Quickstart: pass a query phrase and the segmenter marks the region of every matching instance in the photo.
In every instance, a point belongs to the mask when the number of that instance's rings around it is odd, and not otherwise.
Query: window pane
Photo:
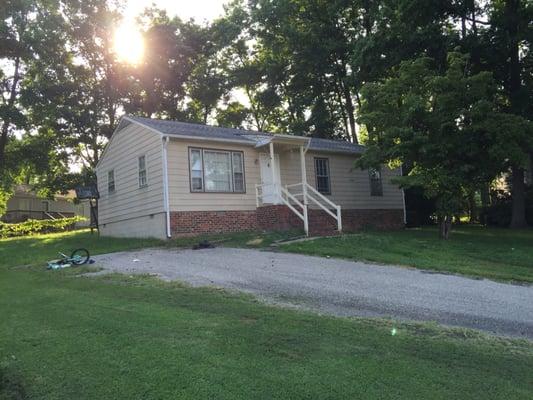
[[[228,192],[232,190],[231,185],[231,164],[230,153],[224,152],[204,151],[205,185],[207,191],[221,191]]]
[[[315,163],[316,185],[318,191],[321,193],[329,194],[330,192],[329,164],[329,160],[324,158],[315,158]]]
[[[139,181],[139,187],[141,187],[146,186],[147,182],[146,164],[145,160],[145,156],[143,155],[138,158],[138,163],[139,171],[138,175]]]
[[[197,149],[190,149],[190,166],[191,172],[190,170],[191,180],[191,189],[194,191],[204,191],[203,184],[202,159],[201,150]]]
[[[243,164],[243,160],[242,153],[233,153],[233,177],[234,183],[233,187],[235,192],[244,192],[244,181]]]
[[[108,192],[111,193],[115,191],[115,185],[114,174],[114,170],[112,170],[108,172]]]
[[[370,170],[369,168],[370,191],[371,196],[382,196],[383,194],[381,171],[378,169],[371,168]]]

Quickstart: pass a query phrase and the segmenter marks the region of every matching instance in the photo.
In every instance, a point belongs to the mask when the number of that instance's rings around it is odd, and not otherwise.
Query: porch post
[[[305,151],[303,146],[300,146],[300,161],[301,167],[302,189],[303,200],[304,206],[303,205],[304,227],[305,233],[308,237],[309,231],[308,210],[307,187],[306,165],[305,160]]]
[[[306,170],[305,153],[304,146],[300,146],[300,154],[301,174],[304,204],[306,205],[308,204],[307,195],[307,181]]]
[[[273,191],[275,198],[275,205],[278,201],[278,189],[276,183],[276,168],[274,152],[274,145],[272,141],[269,143],[270,157],[271,161],[272,181],[273,187]]]

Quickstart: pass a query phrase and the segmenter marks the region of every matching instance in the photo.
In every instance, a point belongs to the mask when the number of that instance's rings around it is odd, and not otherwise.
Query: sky
[[[186,20],[193,17],[197,22],[210,21],[223,14],[223,5],[229,0],[127,0],[126,4],[125,14],[127,18],[133,18],[143,11],[142,10],[154,4],[159,8],[166,9],[170,16],[178,16],[182,19]]]

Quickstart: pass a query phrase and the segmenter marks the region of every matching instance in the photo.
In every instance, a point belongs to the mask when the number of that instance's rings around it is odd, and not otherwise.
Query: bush
[[[0,238],[16,237],[36,234],[41,233],[59,232],[68,230],[73,228],[75,223],[85,220],[85,218],[78,216],[69,218],[38,220],[30,219],[24,222],[12,224],[0,222]]]
[[[482,223],[489,226],[506,227],[510,225],[512,214],[512,198],[508,193],[498,192],[493,197],[493,204],[485,208],[481,211],[480,218]],[[533,188],[529,188],[526,193],[526,220],[529,225],[533,226]]]

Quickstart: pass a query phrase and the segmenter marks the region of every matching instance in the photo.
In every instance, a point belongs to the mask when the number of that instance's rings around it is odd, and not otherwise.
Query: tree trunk
[[[509,75],[508,88],[511,111],[516,114],[520,115],[521,102],[520,98],[521,82],[521,69],[519,57],[518,20],[518,16],[520,5],[520,0],[506,0],[505,3],[506,28],[509,42],[508,53],[509,58],[508,70]],[[525,173],[522,167],[515,165],[512,168],[512,216],[510,228],[522,228],[527,226],[525,215],[525,186],[524,181]]]
[[[514,166],[512,169],[512,186],[511,190],[512,198],[512,216],[510,226],[510,228],[516,229],[528,227],[527,226],[525,211],[525,182],[524,184],[525,173],[524,169],[520,167]]]
[[[473,191],[471,192],[470,192],[468,196],[469,212],[469,223],[471,224],[477,222],[479,222],[479,215],[475,198],[475,192]]]
[[[439,236],[441,239],[448,240],[452,225],[452,217],[447,215],[439,217]]]
[[[10,122],[9,116],[7,116],[3,119],[2,128],[0,134],[0,174],[3,173],[5,166],[5,150],[7,145],[9,128]],[[17,95],[17,86],[20,79],[20,64],[21,60],[19,56],[15,60],[13,79],[11,87],[9,91],[9,98],[6,105],[10,108],[14,106]]]

